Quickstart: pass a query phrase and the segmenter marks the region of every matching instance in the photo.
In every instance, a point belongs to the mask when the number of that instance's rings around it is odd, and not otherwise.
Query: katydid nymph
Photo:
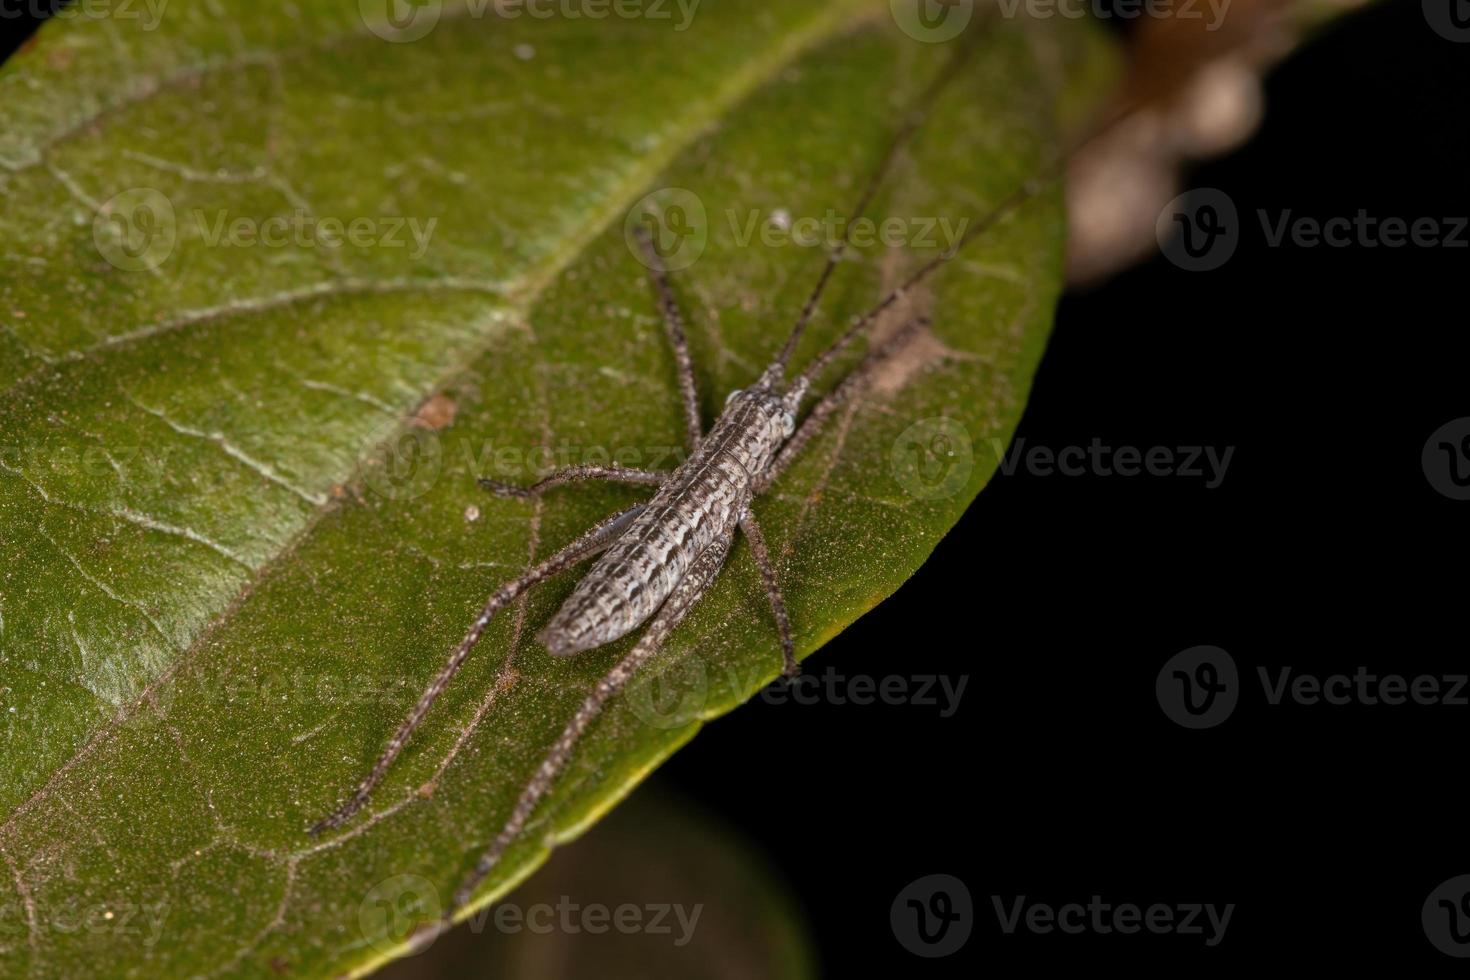
[[[1047,181],[1040,177],[1028,181],[974,222],[949,247],[910,273],[794,375],[789,364],[850,241],[852,224],[830,250],[820,274],[779,351],[749,386],[732,391],[710,429],[703,425],[683,317],[658,250],[646,232],[634,236],[674,356],[689,454],[675,470],[661,471],[579,464],[559,469],[527,488],[481,478],[480,484],[500,496],[530,499],[569,482],[606,481],[655,488],[650,499],[606,518],[554,554],[496,590],[388,742],[368,774],[339,808],[309,829],[313,835],[342,825],[360,810],[498,612],[534,586],[589,559],[598,558],[536,638],[552,656],[572,656],[603,646],[644,626],[640,638],[588,693],[523,789],[503,825],[466,877],[445,911],[444,925],[469,903],[479,885],[490,875],[561,773],[582,736],[640,668],[650,660],[720,574],[738,532],[744,534],[766,591],[787,678],[799,672],[790,622],[772,558],[751,503],[773,485],[840,407],[858,395],[884,364],[891,361],[928,327],[928,319],[916,316],[899,325],[802,416],[803,405],[821,372],[849,347],[866,336],[885,313],[978,236],[1038,192]],[[900,121],[850,213],[863,216],[906,142],[914,135],[936,95],[957,73],[971,44],[961,47]]]

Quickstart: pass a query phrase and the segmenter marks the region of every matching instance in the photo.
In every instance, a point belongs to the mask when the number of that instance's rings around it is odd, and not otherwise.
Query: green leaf
[[[411,872],[451,894],[580,700],[629,642],[555,662],[530,637],[573,584],[564,576],[497,620],[359,819],[321,841],[304,832],[356,783],[493,587],[640,494],[629,488],[579,485],[530,503],[485,495],[475,476],[522,479],[563,460],[671,467],[682,450],[674,375],[645,276],[623,233],[641,198],[685,204],[707,247],[677,274],[707,419],[771,357],[821,266],[824,248],[780,242],[781,225],[849,207],[907,103],[953,52],[900,31],[882,0],[705,1],[691,20],[500,17],[480,4],[446,7],[425,37],[387,41],[363,27],[353,3],[214,1],[146,19],[63,17],[0,71],[0,822],[0,974],[313,975],[365,972],[394,951],[370,914],[375,884]],[[804,655],[898,588],[984,485],[1021,412],[1060,288],[1063,221],[1055,188],[994,228],[906,303],[933,316],[932,333],[888,367],[759,505]],[[1040,170],[1109,62],[1086,24],[995,21],[868,213],[898,219],[905,246],[859,248],[840,269],[797,363],[957,230]],[[776,674],[780,657],[760,582],[744,544],[650,672],[599,721],[480,899],[503,894],[711,719],[740,704]],[[317,237],[334,220],[362,232],[335,247]]]
[[[720,980],[731,977],[807,980],[818,973],[804,933],[804,915],[765,856],[710,818],[648,784],[580,839],[556,851],[541,870],[506,899],[413,957],[391,964],[379,974],[383,980],[427,980],[460,977],[629,980],[674,976],[680,980]],[[410,874],[393,883],[404,892],[432,887]]]

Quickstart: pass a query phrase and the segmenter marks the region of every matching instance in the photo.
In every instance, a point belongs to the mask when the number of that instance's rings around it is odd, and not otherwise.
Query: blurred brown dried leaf
[[[1217,18],[1197,5],[1177,16],[1143,18],[1129,40],[1127,70],[1116,96],[1103,118],[1134,110],[1079,152],[1069,165],[1067,194],[1070,218],[1068,276],[1073,285],[1095,283],[1138,261],[1153,247],[1156,216],[1180,190],[1182,172],[1194,161],[1224,153],[1244,143],[1255,132],[1264,112],[1262,80],[1271,67],[1294,51],[1316,24],[1362,4],[1364,0],[1226,0]]]

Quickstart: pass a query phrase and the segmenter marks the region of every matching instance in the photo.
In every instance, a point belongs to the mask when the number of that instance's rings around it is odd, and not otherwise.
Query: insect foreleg
[[[458,909],[470,902],[476,889],[492,871],[506,850],[523,829],[528,819],[566,764],[581,736],[636,671],[658,652],[669,634],[701,597],[720,569],[728,553],[734,533],[711,542],[697,557],[649,623],[636,644],[597,684],[568,723],[518,799],[505,825],[477,862],[476,867],[456,893],[445,918],[447,924]]]
[[[690,451],[696,450],[702,442],[703,434],[695,376],[682,315],[675,298],[668,275],[647,231],[639,227],[636,236],[658,296],[666,334],[676,360],[678,383],[681,395]]]
[[[439,673],[424,691],[412,710],[389,740],[379,759],[348,800],[335,811],[309,829],[313,836],[344,823],[360,810],[433,704],[458,671],[496,612],[534,585],[606,549],[645,508],[639,504],[604,520],[562,549],[516,579],[501,586],[489,599],[465,636],[456,647]]]
[[[796,677],[800,672],[800,666],[795,657],[794,646],[789,619],[782,594],[779,587],[770,553],[757,520],[752,512],[748,512],[739,524],[751,547],[752,554],[760,571],[776,623],[783,656],[783,674],[788,679]]]
[[[628,468],[591,465],[574,465],[557,470],[530,486],[522,487],[488,478],[480,478],[477,483],[500,497],[533,498],[555,487],[574,482],[597,480],[647,486],[660,486],[669,474],[662,472]]]
[[[818,434],[835,411],[871,380],[873,372],[903,349],[929,322],[927,318],[920,317],[907,322],[875,350],[871,352],[829,393],[816,404],[753,488],[756,495],[763,493],[801,453],[807,444]]]

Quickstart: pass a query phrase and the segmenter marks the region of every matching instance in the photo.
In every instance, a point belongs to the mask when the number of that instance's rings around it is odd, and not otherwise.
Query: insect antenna
[[[902,123],[890,139],[877,165],[871,173],[845,225],[842,236],[829,253],[816,283],[783,346],[763,379],[768,385],[779,381],[811,319],[830,279],[850,244],[853,225],[867,210],[901,150],[923,123],[928,111],[941,93],[956,76],[977,46],[977,41],[984,31],[974,30],[969,37],[955,52],[938,74],[913,101],[904,116]]]
[[[921,266],[865,313],[854,317],[845,331],[806,366],[793,382],[786,397],[794,405],[800,402],[817,376],[844,350],[875,323],[879,316],[934,272],[956,257],[963,248],[1038,194],[1064,173],[1069,162],[1077,152],[1121,122],[1142,106],[1140,102],[1125,105],[1075,142],[1034,176],[1021,184],[966,229],[959,240]]]

